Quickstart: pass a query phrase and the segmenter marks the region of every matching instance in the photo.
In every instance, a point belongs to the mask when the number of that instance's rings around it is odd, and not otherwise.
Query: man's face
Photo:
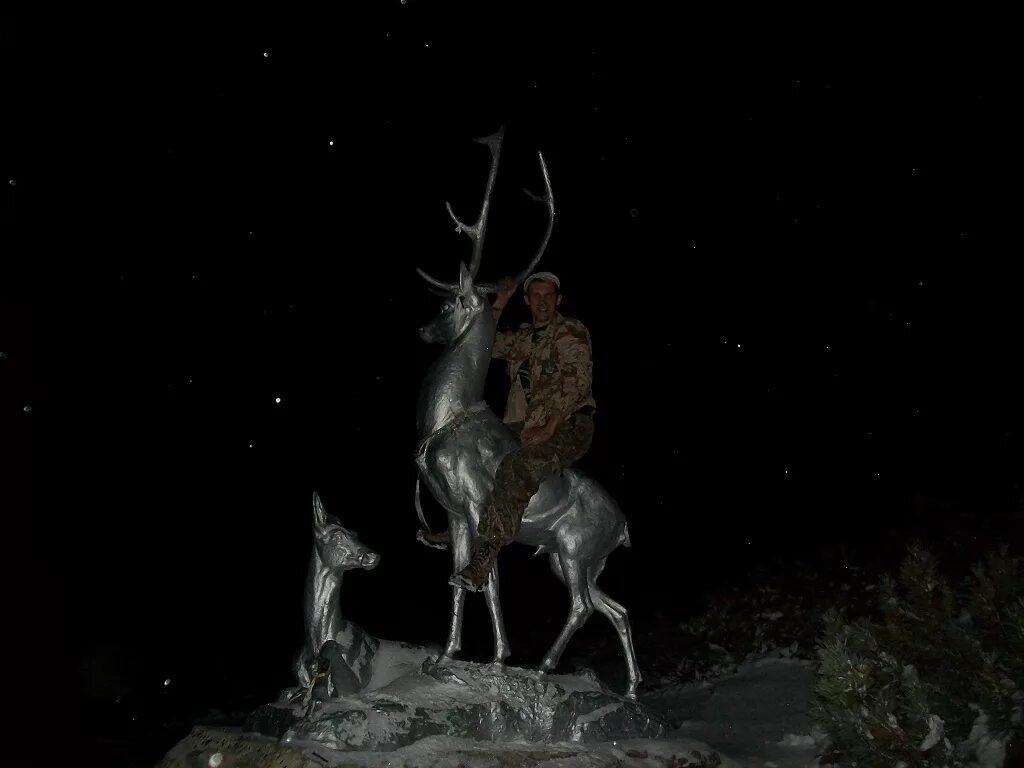
[[[557,307],[560,303],[561,297],[554,283],[538,279],[531,282],[524,298],[530,309],[534,324],[543,325],[551,321],[554,316]]]

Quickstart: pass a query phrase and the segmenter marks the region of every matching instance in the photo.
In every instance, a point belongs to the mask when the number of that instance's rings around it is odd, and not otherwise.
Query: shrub
[[[898,580],[882,577],[876,615],[848,620],[836,609],[827,610],[818,650],[820,666],[810,713],[830,737],[831,750],[825,759],[860,766],[998,766],[1004,764],[1009,744],[1018,749],[1024,732],[1024,580],[1019,559],[1009,558],[1005,547],[974,567],[959,589],[951,589],[939,573],[934,557],[918,545],[913,545],[899,568]]]
[[[865,584],[862,567],[833,563],[826,567],[817,562],[797,562],[786,568],[779,565],[759,566],[743,576],[742,582],[706,595],[704,611],[682,622],[673,655],[676,666],[674,677],[683,682],[711,679],[736,670],[738,663],[769,655],[813,659],[822,613],[830,606],[838,605],[852,612],[868,610],[877,585]]]

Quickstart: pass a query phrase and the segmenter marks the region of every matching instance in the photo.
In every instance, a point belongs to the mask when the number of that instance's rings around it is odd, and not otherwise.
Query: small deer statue
[[[326,514],[318,493],[313,493],[313,546],[304,592],[305,640],[296,660],[295,673],[299,686],[310,689],[315,679],[321,679],[325,697],[340,692],[352,692],[369,660],[366,656],[367,636],[358,626],[344,620],[341,615],[339,601],[342,578],[345,571],[355,569],[372,570],[379,562],[379,555],[365,546],[353,532],[343,527],[337,517]]]
[[[443,345],[444,351],[427,372],[419,396],[417,417],[420,439],[415,458],[419,471],[416,487],[416,505],[423,521],[419,498],[421,479],[447,513],[455,573],[467,564],[482,510],[493,488],[495,472],[502,458],[518,444],[518,438],[486,405],[484,391],[495,331],[491,307],[485,296],[498,290],[497,284],[476,283],[491,196],[499,160],[503,131],[477,141],[490,147],[492,163],[479,218],[473,226],[464,225],[447,206],[459,232],[466,232],[474,245],[470,266],[461,265],[458,283],[446,283],[417,270],[433,289],[448,296],[439,315],[419,330],[423,341]],[[570,639],[596,609],[609,619],[620,639],[628,674],[626,697],[634,699],[641,680],[626,609],[603,592],[596,583],[608,555],[620,545],[630,546],[625,517],[612,497],[600,484],[575,467],[545,481],[528,505],[516,540],[549,555],[551,571],[568,588],[571,604],[567,622],[539,666],[542,673],[555,668]],[[510,652],[499,600],[497,566],[484,589],[495,642],[494,666],[502,667]],[[447,645],[437,661],[451,660],[461,646],[465,589],[454,587]],[[537,264],[550,238],[554,220],[554,201],[544,157],[539,157],[547,194],[531,197],[546,204],[549,222],[542,244],[529,265],[513,279],[519,284]]]

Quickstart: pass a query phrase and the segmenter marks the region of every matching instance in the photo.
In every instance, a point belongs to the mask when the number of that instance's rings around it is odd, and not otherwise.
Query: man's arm
[[[516,285],[509,276],[500,281],[503,287],[497,294],[491,308],[493,321],[496,329],[502,312],[508,301],[515,292]],[[503,333],[496,333],[495,339],[492,349],[492,358],[501,359],[506,359],[514,339],[513,334]]]

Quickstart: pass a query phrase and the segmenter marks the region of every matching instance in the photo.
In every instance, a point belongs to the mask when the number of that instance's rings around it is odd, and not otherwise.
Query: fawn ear
[[[327,524],[325,511],[318,493],[314,491],[313,496],[314,527],[318,529],[324,528]]]
[[[464,262],[460,262],[460,293],[464,294],[472,288],[473,284],[473,279],[472,275],[469,271]]]

